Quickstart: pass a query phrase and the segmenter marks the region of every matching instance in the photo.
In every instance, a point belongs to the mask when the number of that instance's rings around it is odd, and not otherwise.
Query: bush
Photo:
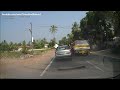
[[[26,42],[24,40],[22,45],[23,49],[22,47],[22,53],[27,54],[28,52],[26,45]]]

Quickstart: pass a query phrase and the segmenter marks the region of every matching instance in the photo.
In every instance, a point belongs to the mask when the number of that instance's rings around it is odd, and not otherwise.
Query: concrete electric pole
[[[29,30],[31,34],[31,41],[32,53],[33,55],[33,41],[32,30],[32,23],[30,23],[31,25],[31,29],[29,29]]]

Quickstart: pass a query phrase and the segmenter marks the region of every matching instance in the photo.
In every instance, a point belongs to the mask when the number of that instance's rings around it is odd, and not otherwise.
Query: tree
[[[33,41],[34,47],[35,49],[39,49],[40,47],[40,42],[39,44],[40,40],[35,40]]]
[[[104,42],[112,40],[113,36],[113,35],[112,31],[113,32],[111,28],[113,27],[112,23],[112,19],[111,15],[112,17],[112,12],[110,11],[89,11],[91,12],[87,12],[85,17],[81,20],[80,25],[82,36],[84,39],[88,39],[92,44],[95,43],[93,44],[98,44],[100,48],[101,46],[101,44],[102,46]]]
[[[77,40],[81,39],[81,32],[79,26],[80,25],[76,23],[78,22],[74,22],[74,25],[73,23],[72,28],[73,40]]]
[[[23,44],[19,43],[18,42],[18,46],[21,46]]]
[[[43,38],[43,40],[44,44],[48,44],[47,40],[45,39],[47,38]]]
[[[59,39],[59,44],[62,45],[69,45],[68,40],[66,37],[63,37],[60,41]]]
[[[71,33],[69,34],[67,34],[68,44],[71,44],[73,41],[73,34]]]
[[[4,40],[1,44],[1,51],[5,52],[3,51],[9,51],[9,46],[6,40]]]
[[[25,39],[22,43],[22,53],[27,54],[27,50],[26,43]]]
[[[50,40],[48,47],[52,48],[51,47],[53,48],[55,44],[55,38],[54,38]]]
[[[37,40],[35,41],[34,42],[34,47],[35,49],[39,49],[44,47],[43,43],[41,43],[41,40]]]
[[[55,34],[57,31],[57,27],[54,25],[52,25],[50,29],[50,31],[53,35],[55,39]]]
[[[18,48],[18,44],[16,43],[13,44],[14,50],[17,50]]]
[[[45,39],[47,38],[42,38],[44,39],[35,40],[33,41],[34,47],[35,48],[37,49],[44,48],[45,44],[48,44],[47,40]]]
[[[113,14],[113,18],[112,16],[113,20],[114,28],[115,36],[120,36],[120,11],[114,11]]]
[[[14,49],[14,45],[13,42],[10,42],[9,45],[9,51],[12,51]]]

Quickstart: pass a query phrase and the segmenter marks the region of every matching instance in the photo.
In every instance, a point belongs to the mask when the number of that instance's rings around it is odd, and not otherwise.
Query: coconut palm
[[[54,25],[52,25],[50,29],[50,31],[53,35],[55,40],[55,34],[57,31],[57,27]]]

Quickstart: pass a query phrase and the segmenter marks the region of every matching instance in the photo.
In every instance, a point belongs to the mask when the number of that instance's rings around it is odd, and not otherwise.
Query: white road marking
[[[97,69],[103,72],[105,71],[103,70],[97,66],[92,63],[88,61],[85,61],[88,63],[92,65]]]
[[[49,64],[40,75],[41,76],[43,76],[52,63],[54,59],[53,57],[52,60]]]

